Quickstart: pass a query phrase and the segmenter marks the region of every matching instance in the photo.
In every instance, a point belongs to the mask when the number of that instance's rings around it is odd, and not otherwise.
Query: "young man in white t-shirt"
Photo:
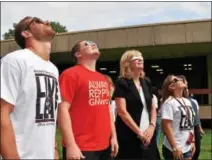
[[[49,61],[51,48],[51,42],[55,34],[55,33],[48,21],[44,21],[35,17],[24,17],[15,27],[15,39],[17,43],[22,49],[10,53],[1,59],[1,155],[3,159],[51,159],[58,158],[58,155],[55,149],[55,143],[56,145],[55,137],[57,113],[57,107],[60,102],[60,97],[58,81],[58,69]]]

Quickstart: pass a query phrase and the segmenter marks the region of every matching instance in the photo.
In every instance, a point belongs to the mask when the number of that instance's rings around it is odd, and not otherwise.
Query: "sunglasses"
[[[183,81],[183,79],[174,78],[170,83],[170,84],[177,83],[179,81]]]
[[[133,56],[131,59],[131,61],[138,60],[143,61],[143,58],[140,56]]]
[[[84,44],[85,46],[89,46],[96,45],[98,47],[96,43],[92,41],[86,40]]]
[[[40,22],[40,24],[44,24],[45,22],[39,18],[35,17],[29,22],[29,23],[25,29],[26,30],[28,30],[33,22],[35,22],[39,24]]]

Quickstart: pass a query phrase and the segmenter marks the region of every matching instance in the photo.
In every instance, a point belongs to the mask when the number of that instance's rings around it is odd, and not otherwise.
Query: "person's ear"
[[[27,30],[23,31],[22,30],[21,34],[24,38],[28,38],[32,36],[32,33]]]
[[[172,84],[171,83],[168,87],[169,92],[170,91],[173,91],[175,88],[176,87]]]
[[[81,52],[76,52],[75,55],[76,58],[79,58],[83,56],[79,53]]]

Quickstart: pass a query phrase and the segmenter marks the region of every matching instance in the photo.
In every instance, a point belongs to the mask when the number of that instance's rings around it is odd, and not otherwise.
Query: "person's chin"
[[[186,90],[186,86],[181,86],[180,88],[184,90],[185,88]]]
[[[52,40],[55,36],[56,34],[56,33],[51,27],[50,28],[46,30],[46,34],[50,37],[51,37]]]
[[[47,41],[52,41],[54,39],[55,35],[55,33],[52,33],[46,36]]]
[[[98,52],[94,52],[93,55],[98,56],[100,56],[100,53]]]
[[[57,33],[53,30],[51,33],[51,36],[52,40],[53,40],[56,34]]]
[[[137,67],[137,69],[143,70],[143,67],[139,67],[141,66]]]

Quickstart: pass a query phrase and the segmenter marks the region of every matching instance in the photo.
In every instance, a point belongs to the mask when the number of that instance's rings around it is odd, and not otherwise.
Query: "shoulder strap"
[[[180,102],[180,104],[186,111],[187,116],[189,116],[190,112],[188,111],[191,110],[193,116],[194,114],[191,108],[185,104],[184,106],[179,100],[175,98],[175,100],[177,100],[179,104]]]
[[[177,100],[179,104],[183,107],[185,106],[179,101],[179,100],[175,98],[176,102]]]

